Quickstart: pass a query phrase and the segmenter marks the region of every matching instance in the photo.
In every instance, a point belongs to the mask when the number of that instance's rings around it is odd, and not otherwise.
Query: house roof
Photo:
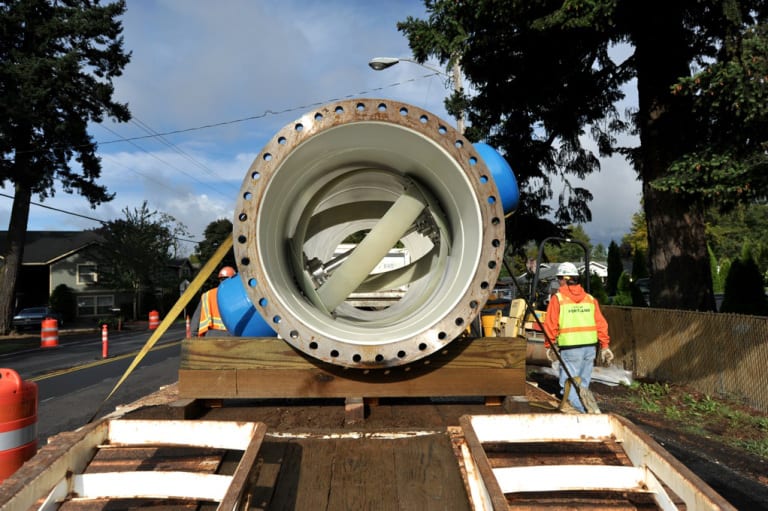
[[[22,264],[27,265],[48,265],[83,249],[99,240],[100,236],[94,231],[27,231]],[[7,231],[0,231],[0,254],[5,254],[7,248]],[[4,257],[0,255],[0,260]]]

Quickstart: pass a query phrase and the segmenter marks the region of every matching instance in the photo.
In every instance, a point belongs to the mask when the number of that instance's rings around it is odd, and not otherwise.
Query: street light
[[[393,66],[402,61],[409,62],[423,67],[438,74],[447,75],[444,71],[425,64],[420,63],[415,60],[407,58],[383,57],[375,57],[370,60],[368,64],[371,68],[377,71],[383,70]]]
[[[382,57],[374,57],[368,63],[369,67],[376,71],[380,71],[386,69],[404,61],[418,65],[441,75],[448,76],[444,71],[438,69],[408,58]],[[455,92],[462,93],[463,87],[461,77],[461,70],[457,59],[452,68],[452,81]],[[464,111],[462,110],[456,118],[457,130],[463,134],[465,129]]]

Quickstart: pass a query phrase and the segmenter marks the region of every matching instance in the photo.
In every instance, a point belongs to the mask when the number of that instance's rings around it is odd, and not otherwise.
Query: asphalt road
[[[173,325],[144,358],[109,400],[105,400],[138,352],[150,337],[150,331],[133,331],[115,332],[108,335],[107,359],[102,357],[102,342],[101,333],[91,332],[61,336],[57,347],[40,349],[0,356],[0,367],[11,368],[18,372],[23,380],[36,382],[38,386],[38,447],[44,445],[49,437],[63,431],[70,431],[84,425],[93,417],[100,417],[113,411],[119,405],[129,403],[162,387],[177,381],[180,356],[180,345],[184,335],[184,325]]]

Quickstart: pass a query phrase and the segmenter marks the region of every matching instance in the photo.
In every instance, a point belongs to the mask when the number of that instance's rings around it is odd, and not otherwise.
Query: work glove
[[[550,363],[554,363],[558,361],[557,357],[552,348],[547,348],[546,351],[546,356]]]
[[[603,366],[609,366],[614,359],[614,355],[609,348],[603,348],[600,352],[600,361]]]

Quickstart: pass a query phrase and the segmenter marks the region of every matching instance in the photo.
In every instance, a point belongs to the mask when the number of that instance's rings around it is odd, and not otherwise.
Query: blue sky
[[[120,124],[109,121],[93,126],[92,133],[99,146],[103,169],[100,182],[116,193],[115,199],[92,210],[84,198],[60,192],[43,204],[106,221],[123,217],[122,209],[138,207],[146,199],[150,208],[170,214],[189,229],[192,239],[200,240],[205,226],[218,218],[232,218],[237,192],[249,166],[263,145],[282,127],[319,104],[348,97],[381,97],[410,103],[450,120],[442,104],[450,85],[421,66],[405,62],[383,71],[373,72],[366,63],[375,56],[410,57],[406,39],[395,26],[409,16],[425,17],[422,0],[284,0],[277,2],[246,0],[128,0],[124,23],[125,48],[133,53],[123,75],[115,80],[116,99],[128,103],[134,118],[132,122]],[[583,227],[595,243],[617,241],[628,231],[632,214],[639,209],[640,185],[622,158],[603,161],[603,172],[590,177],[584,185],[594,193],[593,221]],[[28,230],[72,230],[98,227],[95,222],[32,205]],[[0,229],[7,229],[12,200],[0,195]],[[153,138],[148,134],[182,132]],[[6,186],[2,193],[11,194],[13,189]]]

